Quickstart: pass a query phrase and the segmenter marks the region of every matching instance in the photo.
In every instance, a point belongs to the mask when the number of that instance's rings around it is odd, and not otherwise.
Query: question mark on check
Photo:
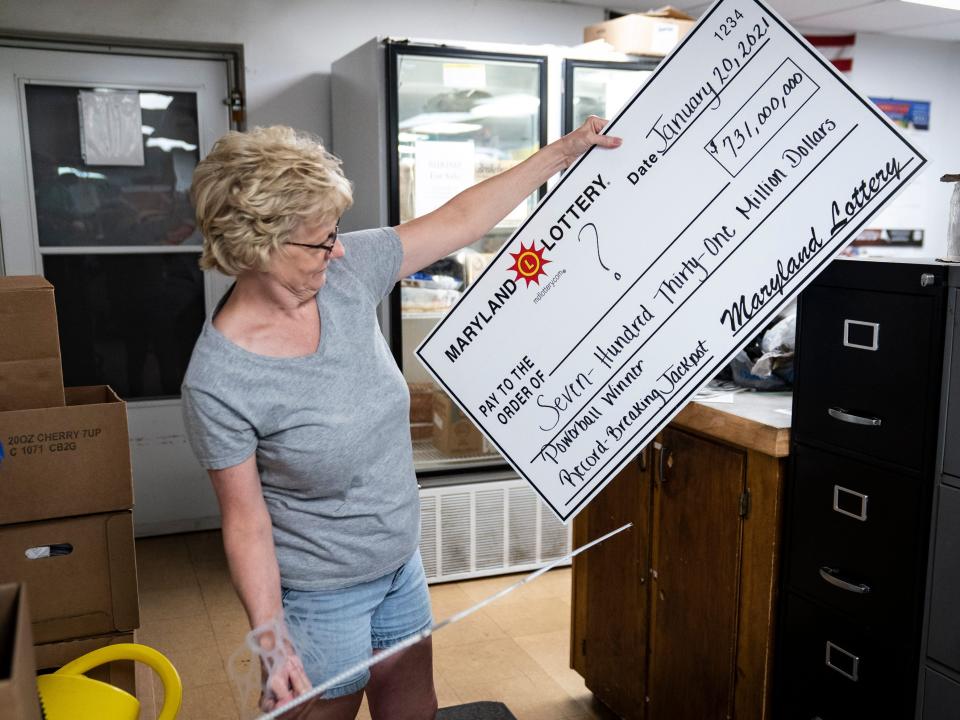
[[[598,260],[600,264],[605,270],[610,271],[610,268],[606,266],[602,260],[600,252],[600,243],[597,229],[594,223],[586,223],[581,229],[578,235],[578,241],[582,241],[585,234],[589,235],[592,234],[592,235],[597,247]],[[620,280],[622,275],[618,272],[613,272],[615,280]],[[588,233],[587,234],[588,229],[592,230],[592,233]]]

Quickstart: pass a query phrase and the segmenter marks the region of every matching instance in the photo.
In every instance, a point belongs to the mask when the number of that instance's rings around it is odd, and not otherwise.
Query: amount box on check
[[[777,68],[745,102],[703,148],[708,152],[733,178],[763,149],[820,88],[792,59],[787,58]]]

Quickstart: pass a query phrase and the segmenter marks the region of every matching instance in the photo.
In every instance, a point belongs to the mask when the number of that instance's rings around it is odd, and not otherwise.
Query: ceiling
[[[793,24],[805,32],[825,31],[829,32],[852,31],[880,33],[960,42],[960,11],[943,9],[895,0],[767,0],[768,4]],[[578,3],[631,12],[642,11],[668,3],[697,17],[713,3],[700,0],[582,0],[573,0]]]

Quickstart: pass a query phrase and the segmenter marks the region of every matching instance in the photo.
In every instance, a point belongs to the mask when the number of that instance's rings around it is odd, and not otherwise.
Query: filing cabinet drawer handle
[[[833,503],[832,507],[833,511],[860,521],[865,522],[868,520],[867,513],[868,495],[856,491],[839,485],[835,483],[833,493]],[[854,504],[856,504],[856,510],[854,510]]]
[[[859,679],[859,657],[849,652],[827,640],[826,644],[825,663],[828,667],[856,683]],[[840,666],[834,664],[834,653],[842,657],[841,661],[850,668]]]
[[[858,594],[869,594],[872,588],[865,584],[852,582],[843,578],[837,569],[825,566],[822,566],[819,570],[819,574],[825,581],[834,586],[844,590]]]
[[[878,323],[844,319],[844,336],[843,345],[846,347],[870,351],[878,351],[878,340],[880,324]],[[869,345],[865,341],[868,333],[869,335]],[[856,335],[856,338],[852,337],[852,333]]]
[[[858,416],[847,412],[841,408],[829,408],[828,413],[830,417],[845,422],[853,424],[876,427],[881,426],[882,422],[880,418]]]

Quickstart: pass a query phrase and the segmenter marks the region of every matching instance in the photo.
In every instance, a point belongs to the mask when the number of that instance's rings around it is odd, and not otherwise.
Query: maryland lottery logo
[[[537,249],[535,240],[528,249],[521,243],[520,253],[508,253],[513,257],[515,262],[508,270],[516,273],[515,281],[526,280],[526,288],[532,283],[539,285],[539,277],[548,275],[543,268],[552,261],[543,257],[545,248]]]

